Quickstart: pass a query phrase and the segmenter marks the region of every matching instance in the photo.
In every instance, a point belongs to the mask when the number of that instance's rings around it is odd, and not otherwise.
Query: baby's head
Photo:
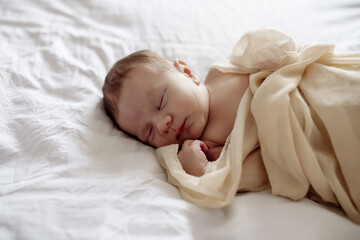
[[[196,139],[200,138],[205,128],[208,116],[209,98],[208,92],[205,86],[199,83],[197,78],[183,61],[177,60],[173,62],[156,53],[146,50],[142,50],[134,53],[116,62],[107,75],[103,86],[104,102],[105,108],[108,115],[117,127],[147,144],[158,147],[176,143],[180,144],[187,139]]]

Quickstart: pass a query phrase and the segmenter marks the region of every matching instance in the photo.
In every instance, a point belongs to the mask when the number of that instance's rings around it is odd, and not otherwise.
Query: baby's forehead
[[[135,68],[128,72],[124,81],[124,85],[135,85],[139,88],[143,89],[145,88],[149,88],[169,82],[169,81],[168,77],[164,77],[164,73],[165,75],[172,72],[171,70],[161,70],[153,69],[147,66],[142,66],[144,67],[139,67]]]
[[[123,87],[125,91],[135,91],[143,89],[150,89],[154,83],[153,84],[153,80],[155,77],[155,73],[153,73],[147,69],[145,68],[136,68],[132,70],[126,75],[126,76],[123,82]]]

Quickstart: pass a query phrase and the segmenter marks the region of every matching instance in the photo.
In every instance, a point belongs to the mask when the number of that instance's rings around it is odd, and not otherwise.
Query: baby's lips
[[[175,135],[175,138],[178,140],[184,131],[185,125],[185,123],[186,119],[183,123],[178,129]]]

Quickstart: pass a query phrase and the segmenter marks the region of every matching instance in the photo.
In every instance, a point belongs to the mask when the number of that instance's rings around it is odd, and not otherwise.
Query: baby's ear
[[[192,79],[195,84],[198,85],[200,84],[200,82],[197,77],[193,72],[187,65],[184,61],[177,59],[175,60],[174,61],[174,65],[176,69],[187,76]]]

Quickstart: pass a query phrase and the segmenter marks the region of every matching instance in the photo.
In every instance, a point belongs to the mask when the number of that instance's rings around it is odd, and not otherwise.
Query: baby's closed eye
[[[167,93],[166,89],[164,90],[163,90],[161,94],[158,98],[156,105],[157,109],[160,110],[164,108],[166,104],[167,100]]]

